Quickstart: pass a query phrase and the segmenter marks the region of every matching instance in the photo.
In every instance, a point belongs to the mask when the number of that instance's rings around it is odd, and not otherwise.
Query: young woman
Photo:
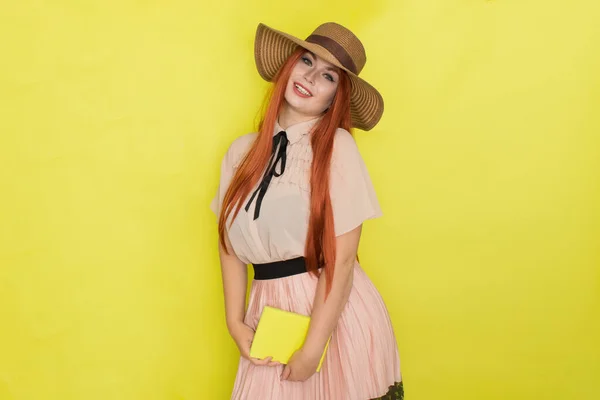
[[[366,61],[364,48],[356,36],[340,24],[324,23],[304,40],[259,24],[255,41],[255,59],[260,76],[275,83],[258,133],[241,136],[231,144],[222,162],[219,190],[210,207],[219,217],[219,243],[228,330],[242,353],[231,399],[270,400],[338,400],[403,399],[403,391],[398,350],[389,316],[381,296],[358,263],[357,252],[363,221],[380,216],[381,212],[369,175],[350,131],[354,127],[369,131],[378,123],[383,111],[383,99],[375,89],[358,76]],[[305,345],[285,365],[266,359],[254,359],[248,356],[255,330],[265,305],[312,317]],[[246,311],[247,264],[253,264],[255,273],[248,306]],[[330,336],[326,357],[320,372],[315,371]]]

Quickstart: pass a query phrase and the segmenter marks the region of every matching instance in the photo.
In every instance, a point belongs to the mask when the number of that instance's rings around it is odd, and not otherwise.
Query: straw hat
[[[328,22],[319,26],[304,40],[271,28],[261,23],[258,26],[255,39],[255,60],[259,74],[266,80],[271,82],[278,71],[297,46],[301,46],[334,65],[347,72],[352,84],[351,99],[351,108],[352,126],[367,131],[373,128],[381,118],[384,107],[383,98],[377,90],[358,76],[366,62],[366,56],[364,48],[359,39],[348,29],[336,23]]]

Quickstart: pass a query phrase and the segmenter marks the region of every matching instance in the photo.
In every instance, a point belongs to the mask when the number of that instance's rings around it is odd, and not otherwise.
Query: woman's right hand
[[[273,357],[268,357],[264,359],[259,359],[250,357],[250,350],[254,336],[254,330],[246,324],[242,322],[238,322],[230,328],[230,334],[234,340],[240,352],[241,356],[249,360],[255,365],[262,366],[277,366],[282,364],[276,361],[271,361]]]

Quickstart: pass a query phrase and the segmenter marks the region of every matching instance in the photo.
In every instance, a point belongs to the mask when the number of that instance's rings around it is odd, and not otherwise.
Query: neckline
[[[285,131],[287,135],[288,139],[291,144],[298,142],[303,136],[309,133],[314,126],[322,117],[320,116],[310,120],[297,123],[290,125],[287,129],[283,129],[279,124],[276,119],[275,124],[273,136],[281,131]]]

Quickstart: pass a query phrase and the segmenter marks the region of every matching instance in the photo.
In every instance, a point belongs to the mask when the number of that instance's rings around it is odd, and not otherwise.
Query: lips
[[[294,82],[294,92],[301,97],[308,98],[308,97],[312,97],[312,93],[305,87],[297,82]]]

